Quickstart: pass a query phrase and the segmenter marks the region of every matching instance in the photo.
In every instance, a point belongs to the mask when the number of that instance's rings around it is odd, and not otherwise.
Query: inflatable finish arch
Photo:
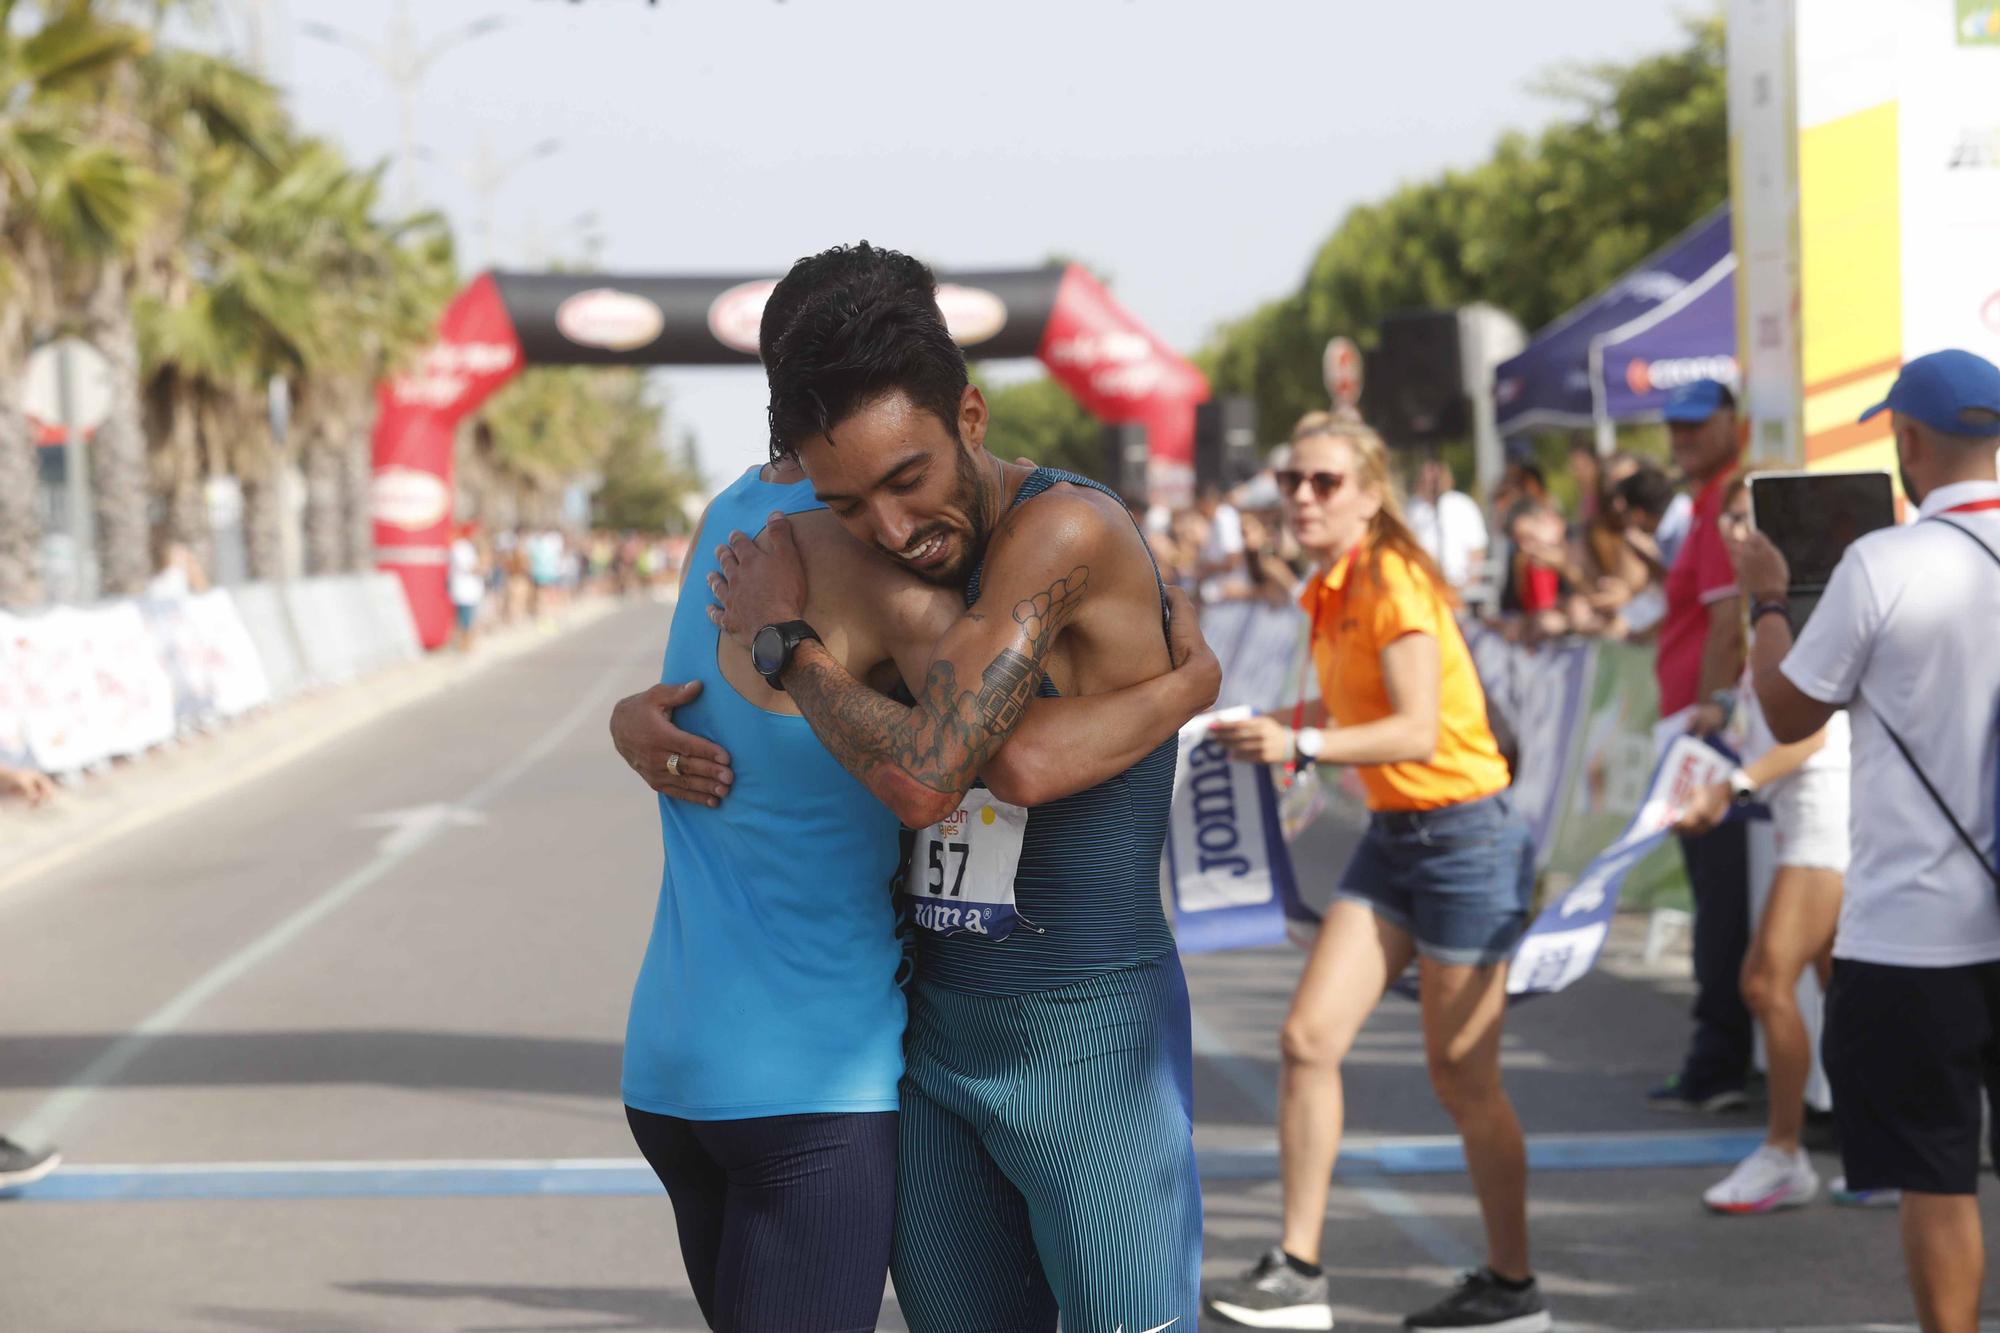
[[[756,365],[758,324],[776,279],[495,273],[480,275],[447,306],[436,340],[412,371],[381,385],[373,449],[375,477],[371,496],[377,563],[402,578],[424,645],[438,647],[449,635],[447,565],[451,526],[453,443],[456,425],[518,371],[530,365]],[[955,339],[979,358],[1038,357],[1084,408],[1106,423],[1142,422],[1149,430],[1149,489],[1167,499],[1182,499],[1191,485],[1194,407],[1210,394],[1203,374],[1136,321],[1086,270],[1071,266],[1025,271],[940,273],[939,303]]]

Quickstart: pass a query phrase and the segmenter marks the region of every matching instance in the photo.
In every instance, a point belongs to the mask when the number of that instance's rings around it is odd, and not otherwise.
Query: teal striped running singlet
[[[911,991],[899,1137],[898,1205],[892,1271],[902,1312],[913,1333],[958,1333],[978,1329],[1079,1333],[1197,1328],[1202,1207],[1193,1143],[1190,1020],[1186,984],[1161,905],[1158,870],[1177,749],[1171,739],[1126,772],[1088,791],[1030,809],[1015,886],[1016,923],[1004,940],[921,931],[916,982]],[[1072,474],[1040,468],[1022,485],[1017,505],[1062,482],[1105,489]],[[977,602],[980,576],[975,572],[966,600]]]
[[[1005,940],[919,930],[918,976],[924,983],[980,993],[1014,995],[1065,986],[1113,969],[1172,954],[1176,946],[1161,903],[1159,864],[1168,818],[1178,745],[1170,738],[1132,768],[1096,787],[1031,809],[1014,888],[1019,923]],[[1064,482],[1113,494],[1097,482],[1056,469],[1039,468],[1024,482],[1013,504],[1024,504],[1050,487]],[[983,564],[974,571],[964,593],[968,607],[979,601]],[[1038,694],[1055,698],[1057,690],[1044,676]]]

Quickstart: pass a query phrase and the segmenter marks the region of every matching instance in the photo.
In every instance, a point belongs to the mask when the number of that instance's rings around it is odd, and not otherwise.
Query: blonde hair
[[[1374,491],[1382,501],[1364,536],[1366,568],[1379,589],[1383,583],[1379,557],[1384,550],[1392,550],[1424,573],[1438,592],[1450,600],[1455,595],[1436,562],[1412,533],[1404,516],[1401,497],[1389,463],[1387,446],[1381,437],[1353,408],[1333,411],[1314,411],[1299,419],[1289,438],[1289,450],[1295,454],[1297,446],[1309,439],[1326,438],[1347,443],[1361,468],[1355,482]]]

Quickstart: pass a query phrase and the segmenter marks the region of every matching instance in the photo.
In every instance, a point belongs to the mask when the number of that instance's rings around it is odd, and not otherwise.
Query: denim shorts
[[[1534,885],[1535,851],[1530,830],[1505,792],[1486,798],[1426,811],[1373,813],[1363,840],[1344,872],[1336,897],[1363,902],[1382,918],[1412,935],[1420,955],[1445,964],[1487,966],[1509,958],[1526,926]]]

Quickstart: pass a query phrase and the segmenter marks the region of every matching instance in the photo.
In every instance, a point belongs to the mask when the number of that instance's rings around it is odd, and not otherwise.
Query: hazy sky
[[[603,268],[615,272],[780,272],[797,256],[859,237],[911,251],[943,267],[1029,266],[1059,252],[1109,274],[1122,301],[1170,342],[1190,350],[1215,326],[1295,287],[1315,249],[1347,208],[1407,181],[1481,160],[1503,129],[1538,127],[1565,111],[1530,92],[1537,75],[1559,64],[1629,58],[1678,43],[1678,15],[1709,6],[1660,0],[1371,0],[660,0],[408,0],[233,0],[233,45],[243,48],[248,14],[261,10],[266,57],[303,123],[368,162],[395,152],[398,115],[389,80],[360,53],[302,35],[313,19],[382,43],[401,7],[426,41],[493,14],[510,26],[442,53],[420,82],[416,137],[439,161],[419,164],[421,198],[454,217],[468,267],[584,259],[594,231]],[[765,455],[762,378],[753,369],[662,372],[675,423],[693,429],[712,482]],[[553,137],[561,152],[516,171],[496,196],[493,257],[476,254],[476,195],[447,164],[516,154]]]

